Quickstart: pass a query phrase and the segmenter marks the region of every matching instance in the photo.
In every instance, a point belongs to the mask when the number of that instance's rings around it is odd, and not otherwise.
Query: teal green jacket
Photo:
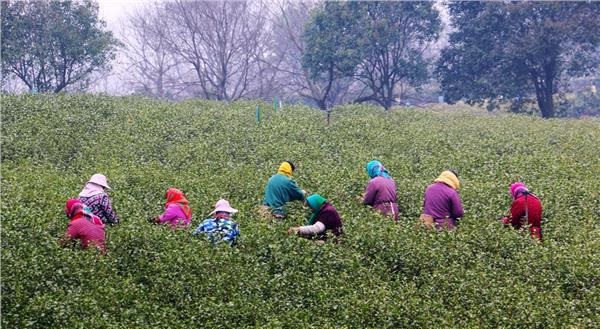
[[[304,195],[302,191],[295,181],[285,175],[279,173],[274,175],[269,179],[265,188],[263,203],[273,209],[283,207],[288,201],[300,200],[304,200]]]

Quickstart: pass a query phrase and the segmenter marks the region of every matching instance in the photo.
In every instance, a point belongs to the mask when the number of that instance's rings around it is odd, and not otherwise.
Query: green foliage
[[[463,99],[471,103],[487,101],[491,105],[513,101],[516,106],[523,97],[535,97],[542,116],[546,118],[555,116],[554,97],[560,90],[560,85],[566,78],[598,72],[599,40],[599,2],[470,2],[464,1],[450,3],[451,19],[456,30],[449,37],[450,46],[442,51],[437,70],[446,99],[452,102]]]
[[[2,74],[17,77],[26,84],[30,91],[47,92],[59,92],[68,86],[86,79],[90,73],[110,68],[110,62],[115,56],[116,47],[120,44],[113,36],[111,32],[104,31],[105,23],[98,18],[98,5],[91,1],[85,0],[80,2],[51,0],[35,1],[2,1],[2,38],[1,42],[2,54]]]
[[[305,29],[304,35],[306,46],[303,56],[303,67],[310,72],[312,79],[330,80],[342,77],[354,77],[370,91],[369,95],[360,97],[357,102],[373,101],[387,109],[391,108],[397,89],[401,83],[417,88],[426,81],[428,72],[427,64],[423,56],[424,51],[429,43],[436,40],[441,29],[438,13],[430,2],[397,2],[373,1],[371,2],[326,2],[323,7],[315,11]]]
[[[600,98],[598,92],[581,92],[579,93],[569,94],[558,103],[558,116],[565,117],[594,116],[600,116]]]
[[[411,110],[385,112],[365,105],[335,108],[331,127],[324,127],[323,113],[300,106],[267,113],[260,125],[254,122],[256,102],[227,103],[192,101],[177,104],[133,98],[51,95],[2,96],[1,274],[2,326],[8,328],[241,328],[599,328],[599,120],[545,120],[521,116]],[[346,236],[341,243],[320,245],[285,234],[288,227],[304,223],[309,210],[294,202],[284,222],[268,224],[256,215],[265,183],[283,160],[292,160],[298,168],[294,178],[307,191],[324,195],[337,207],[345,223]],[[63,213],[64,202],[78,193],[88,176],[99,171],[110,179],[112,201],[123,223],[108,229],[108,255],[59,248],[57,241],[68,223]],[[146,223],[145,218],[162,212],[164,191],[172,185],[185,191],[194,211],[193,226],[198,225],[219,197],[226,197],[239,212],[235,218],[241,225],[241,239],[238,248],[223,246],[213,249],[206,240],[193,238],[190,230],[176,231]],[[434,234],[415,227],[425,187],[446,167],[458,168],[463,184],[460,192],[467,213],[456,232]],[[508,185],[521,178],[543,201],[545,243],[537,244],[524,233],[502,227],[495,219],[509,208]],[[401,220],[397,225],[356,202],[368,179],[363,168],[373,158],[381,160],[397,181]]]

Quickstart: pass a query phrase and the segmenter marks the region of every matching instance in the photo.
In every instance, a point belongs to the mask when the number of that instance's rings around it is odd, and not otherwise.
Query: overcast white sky
[[[127,13],[131,12],[135,9],[150,1],[138,0],[97,0],[99,7],[99,14],[102,19],[107,23],[108,28],[112,30],[115,33],[117,33],[120,27],[120,21],[126,17]]]

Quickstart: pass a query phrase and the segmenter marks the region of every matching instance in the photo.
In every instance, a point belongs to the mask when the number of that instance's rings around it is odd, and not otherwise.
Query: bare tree
[[[180,72],[176,69],[180,62],[170,49],[167,36],[168,31],[166,17],[167,15],[163,4],[155,3],[143,7],[129,15],[122,33],[122,40],[126,45],[125,60],[128,66],[124,76],[133,89],[146,95],[161,98],[171,98],[182,92],[183,87],[179,80]]]
[[[264,32],[264,20],[257,19],[259,10],[252,7],[246,2],[203,2],[176,0],[177,1],[165,4],[167,9],[168,41],[171,50],[192,67],[196,75],[196,82],[204,98],[230,101],[240,99],[251,92],[250,83],[257,75],[257,62],[262,52],[262,40]]]
[[[309,80],[309,72],[302,67],[302,56],[305,50],[305,43],[303,39],[304,28],[310,17],[311,11],[320,5],[321,1],[312,1],[300,2],[285,0],[273,5],[272,24],[274,43],[274,55],[271,59],[271,63],[279,73],[278,78],[279,84],[284,92],[311,102],[324,110],[335,104],[343,102],[348,99],[349,93],[354,92],[351,88],[353,84],[353,79],[337,79],[331,84]]]

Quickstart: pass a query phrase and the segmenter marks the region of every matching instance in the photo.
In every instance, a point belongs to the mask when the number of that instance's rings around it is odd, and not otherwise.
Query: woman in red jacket
[[[518,182],[511,184],[509,192],[513,199],[512,205],[508,216],[501,218],[501,222],[506,225],[510,225],[517,229],[529,226],[530,233],[531,237],[542,241],[542,230],[541,226],[542,214],[543,209],[540,201],[538,197],[530,192],[523,182]]]

